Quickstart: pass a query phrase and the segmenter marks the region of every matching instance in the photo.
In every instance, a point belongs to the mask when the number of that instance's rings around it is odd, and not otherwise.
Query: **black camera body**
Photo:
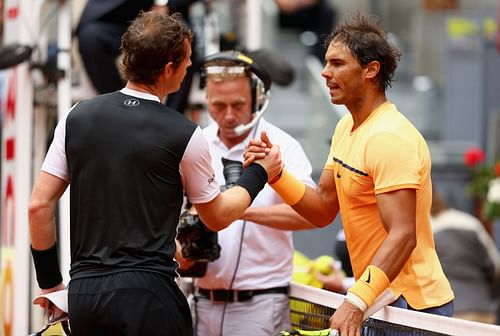
[[[179,240],[183,257],[189,260],[195,261],[194,266],[187,269],[179,269],[179,275],[184,276],[201,277],[206,273],[207,263],[215,260],[219,258],[221,248],[218,242],[218,234],[205,226],[198,215],[189,213],[186,211],[180,217],[177,239]],[[234,186],[236,182],[243,173],[243,166],[241,162],[222,158],[223,167],[223,173],[226,183],[225,185],[221,186],[221,192]]]
[[[187,259],[199,261],[212,261],[218,259],[220,255],[220,247],[218,243],[218,239],[217,232],[211,230],[205,226],[198,215],[189,213],[187,211],[181,214],[179,225],[177,238],[181,243],[183,257]]]
[[[225,158],[221,158],[223,165],[223,173],[226,183],[225,185],[221,186],[221,191],[226,190],[234,186],[239,178],[243,173],[243,165],[241,161],[230,160]]]

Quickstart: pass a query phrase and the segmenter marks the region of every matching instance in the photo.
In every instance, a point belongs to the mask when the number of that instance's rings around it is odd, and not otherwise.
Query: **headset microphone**
[[[234,130],[237,135],[241,135],[255,126],[266,110],[269,104],[270,93],[268,91],[267,95],[267,99],[264,102],[262,106],[259,110],[255,112],[254,118],[249,123],[245,124],[241,124],[235,127]]]

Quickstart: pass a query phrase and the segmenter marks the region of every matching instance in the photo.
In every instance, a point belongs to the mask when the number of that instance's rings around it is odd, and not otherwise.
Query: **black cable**
[[[228,292],[229,293],[232,289],[239,265],[241,257],[244,234],[246,225],[246,220],[243,220],[238,253],[236,264],[232,277],[229,287]],[[223,336],[223,327],[225,314],[228,302],[228,298],[226,296],[224,303],[221,319],[220,328],[220,336]],[[252,138],[255,138],[258,127],[260,123],[260,119],[255,126],[253,131]],[[234,297],[233,295],[233,299],[234,301]]]
[[[228,292],[229,293],[231,292],[240,262],[242,252],[242,248],[244,235],[246,224],[246,220],[244,220],[242,226],[239,248],[236,264],[232,277],[229,287]],[[225,314],[228,302],[228,298],[226,297],[224,304],[221,318],[220,329],[220,336],[223,336],[223,327]]]
[[[238,270],[242,252],[242,248],[244,235],[246,224],[246,220],[244,220],[242,225],[242,229],[240,238],[239,249],[236,264],[228,290],[228,294],[231,290]],[[194,325],[195,335],[198,335],[198,322],[197,305],[198,299],[196,295],[193,295],[194,301],[195,320]],[[226,297],[224,303],[220,326],[220,336],[223,336],[223,328],[225,313],[228,301],[228,297]],[[194,292],[194,280],[193,282],[193,294]]]
[[[197,306],[198,298],[195,292],[196,291],[195,282],[195,277],[192,277],[191,288],[191,292],[193,299],[193,310],[194,308],[192,319],[193,317],[193,329],[196,336],[197,334],[198,325],[198,321]]]

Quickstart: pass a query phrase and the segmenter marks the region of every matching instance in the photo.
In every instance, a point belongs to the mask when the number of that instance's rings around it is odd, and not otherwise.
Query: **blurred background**
[[[325,37],[338,22],[355,13],[370,14],[378,16],[393,43],[401,50],[402,55],[393,85],[387,95],[417,127],[428,141],[432,154],[434,183],[450,205],[470,213],[478,212],[478,201],[468,191],[472,170],[464,164],[464,154],[471,148],[481,149],[485,154],[485,163],[493,165],[500,157],[500,52],[497,46],[499,5],[499,0],[316,0],[298,1],[299,5],[289,6],[296,0],[230,0],[174,1],[169,4],[181,3],[172,10],[182,12],[195,33],[193,48],[198,57],[229,48],[237,48],[248,51],[267,50],[264,67],[276,70],[280,77],[281,66],[292,68],[293,80],[285,85],[273,85],[271,91],[272,97],[265,118],[291,134],[301,142],[313,165],[315,180],[319,177],[329,150],[329,142],[336,123],[347,112],[344,106],[333,106],[320,73],[323,65],[324,49],[322,45]],[[72,102],[95,95],[96,91],[86,73],[78,47],[78,37],[75,32],[86,0],[67,1],[70,12],[71,38],[71,92]],[[46,41],[46,57],[48,63],[56,64],[58,36],[61,31],[59,14],[60,4],[56,1],[45,1],[40,7],[40,20]],[[332,252],[334,237],[341,224],[336,224],[321,230],[294,233],[297,247],[310,257]],[[193,78],[186,106],[180,111],[203,126],[210,122],[204,107],[204,94],[199,88],[196,60],[193,65]],[[500,242],[500,228],[495,231],[495,220],[484,221],[495,242]],[[37,92],[42,102],[50,101],[51,97],[46,88]],[[56,97],[52,95],[54,106]]]

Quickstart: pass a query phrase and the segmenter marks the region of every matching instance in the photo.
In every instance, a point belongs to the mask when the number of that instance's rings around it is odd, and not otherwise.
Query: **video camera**
[[[193,214],[186,211],[181,214],[180,219],[177,238],[181,245],[182,254],[184,258],[195,261],[194,265],[187,269],[179,269],[178,271],[181,276],[201,277],[205,274],[209,262],[218,259],[220,255],[220,246],[218,243],[218,234],[205,226],[201,219],[197,214]],[[236,182],[243,173],[243,167],[242,162],[222,158],[223,168],[223,173],[226,183],[225,185],[221,186],[221,192],[234,186]]]

